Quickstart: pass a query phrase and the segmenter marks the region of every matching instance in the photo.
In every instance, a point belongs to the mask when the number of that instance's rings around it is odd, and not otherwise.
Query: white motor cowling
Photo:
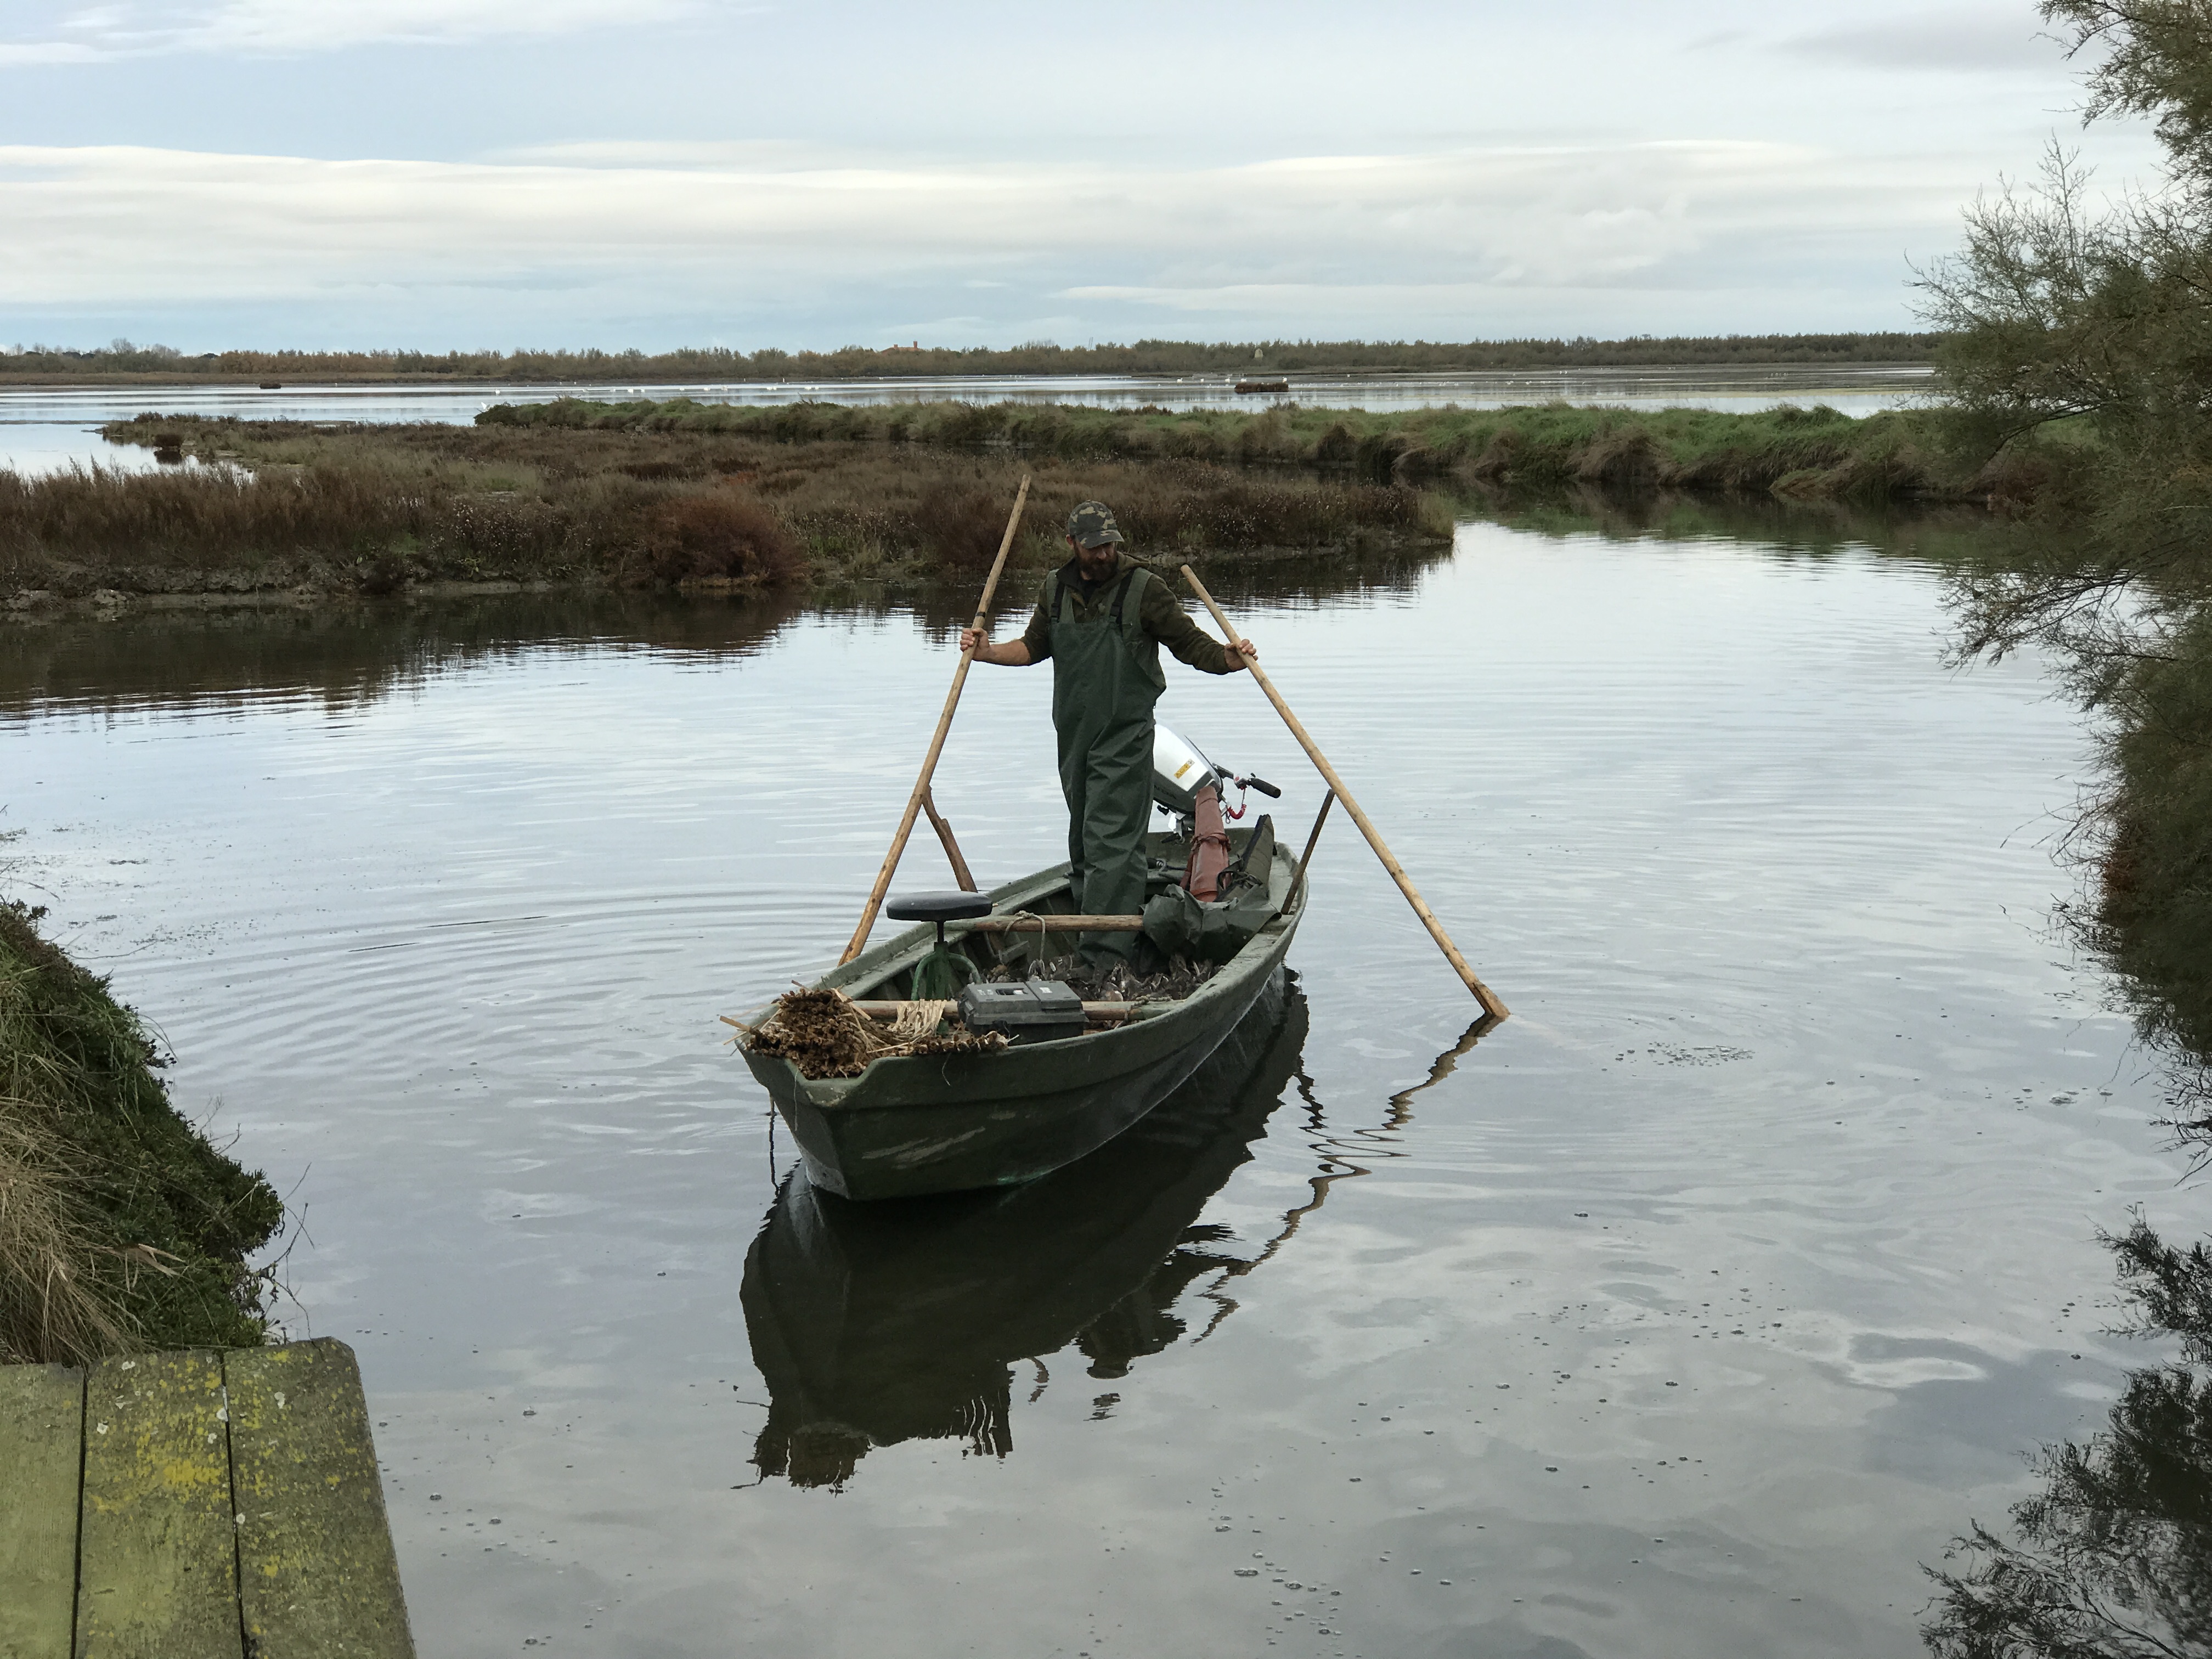
[[[1152,798],[1158,805],[1182,819],[1194,813],[1197,792],[1211,782],[1218,790],[1225,776],[1196,747],[1164,724],[1155,724]]]

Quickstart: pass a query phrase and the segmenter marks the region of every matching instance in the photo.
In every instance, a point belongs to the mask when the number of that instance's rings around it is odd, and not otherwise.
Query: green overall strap
[[[1112,612],[1113,623],[1138,671],[1157,690],[1164,690],[1167,683],[1160,664],[1158,643],[1145,631],[1142,617],[1144,583],[1159,580],[1156,573],[1139,563],[1128,574],[1116,596]]]
[[[1130,636],[1129,623],[1124,621],[1124,606],[1133,591],[1136,591],[1147,574],[1143,566],[1136,566],[1128,572],[1118,586],[1111,613],[1111,621],[1116,631],[1121,633],[1133,651],[1137,642]],[[1141,629],[1141,601],[1129,620]]]

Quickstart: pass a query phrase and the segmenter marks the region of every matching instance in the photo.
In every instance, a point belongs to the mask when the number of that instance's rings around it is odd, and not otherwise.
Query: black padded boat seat
[[[891,899],[885,908],[885,915],[896,921],[930,922],[941,926],[948,921],[981,918],[990,915],[994,903],[988,895],[957,890],[909,893]]]

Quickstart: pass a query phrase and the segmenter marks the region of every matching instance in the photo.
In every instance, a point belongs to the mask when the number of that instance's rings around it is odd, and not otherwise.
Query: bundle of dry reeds
[[[842,992],[831,988],[799,989],[780,997],[769,1016],[748,1031],[744,1040],[754,1052],[786,1058],[807,1079],[858,1076],[875,1060],[912,1054],[989,1051],[1007,1046],[1003,1032],[975,1033],[946,1022],[955,1006],[950,1002],[916,1001],[905,1004],[895,1022],[882,1024],[860,1011]]]

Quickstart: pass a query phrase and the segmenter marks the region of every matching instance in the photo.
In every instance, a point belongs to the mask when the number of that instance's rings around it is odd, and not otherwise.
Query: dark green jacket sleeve
[[[1046,660],[1051,653],[1050,620],[1046,610],[1044,593],[1041,592],[1036,605],[1023,636],[1029,650],[1030,660],[1033,664]]]
[[[1185,611],[1165,579],[1157,577],[1146,584],[1140,615],[1145,629],[1182,662],[1202,672],[1223,675],[1241,671],[1243,660],[1226,645],[1206,632]]]

